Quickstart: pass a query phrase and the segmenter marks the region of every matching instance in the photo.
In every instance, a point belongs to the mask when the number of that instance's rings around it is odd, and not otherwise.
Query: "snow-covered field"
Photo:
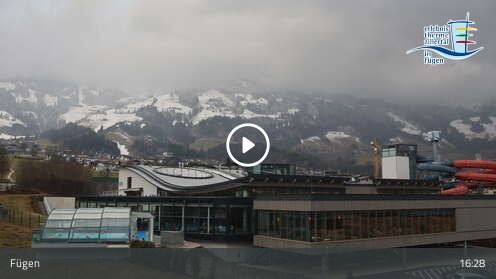
[[[120,155],[123,155],[128,156],[129,154],[129,152],[126,146],[122,144],[121,144],[117,141],[115,141],[120,152]]]
[[[334,142],[340,142],[340,140],[347,139],[351,139],[357,142],[360,142],[360,139],[358,138],[341,131],[328,131],[325,136],[329,141]]]
[[[474,132],[472,129],[472,124],[468,124],[464,123],[461,119],[454,120],[450,122],[450,126],[456,129],[460,133],[464,135],[466,139],[470,140],[477,139],[487,139],[491,140],[496,139],[496,117],[489,117],[490,123],[480,123],[484,131],[478,132]],[[476,122],[480,122],[480,117],[471,117],[470,120],[475,123]]]
[[[0,89],[3,89],[7,91],[11,91],[15,89],[16,89],[16,85],[10,82],[0,82]]]
[[[171,111],[172,112],[186,114],[190,114],[192,110],[191,108],[187,106],[180,103],[179,100],[178,96],[174,94],[167,94],[156,97],[156,101],[154,105],[159,112]]]
[[[288,113],[293,115],[298,112],[301,111],[297,108],[289,108],[288,111]]]
[[[58,102],[58,98],[57,96],[53,96],[48,94],[46,94],[43,96],[43,100],[46,106],[51,107],[57,106]]]
[[[216,116],[220,116],[232,118],[236,116],[231,108],[235,103],[224,94],[216,90],[211,90],[198,95],[198,104],[200,111],[192,118],[192,122],[195,126],[202,121]]]
[[[264,114],[258,114],[251,111],[247,109],[244,109],[242,114],[239,115],[240,117],[245,119],[260,118],[270,118],[275,119],[279,117],[279,114],[272,114],[268,115]]]
[[[320,141],[321,140],[320,137],[316,136],[312,136],[310,137],[309,137],[305,139],[301,139],[300,142],[302,144],[309,142],[312,143],[316,143]]]
[[[3,133],[0,133],[0,139],[9,140],[9,139],[13,139],[16,137],[14,136]]]
[[[262,97],[257,98],[255,97],[251,94],[241,94],[239,93],[234,95],[235,97],[236,98],[241,99],[239,103],[243,106],[247,106],[248,104],[261,105],[268,105],[268,100]]]
[[[124,112],[132,113],[137,111],[142,108],[149,106],[153,106],[160,112],[172,112],[184,114],[190,114],[193,109],[189,107],[180,103],[178,95],[172,94],[163,94],[165,95],[154,96],[140,101],[132,102],[124,107],[119,109],[119,111]],[[129,99],[128,97],[124,99]]]
[[[233,118],[238,117],[245,119],[262,118],[267,118],[276,119],[281,117],[285,113],[294,114],[300,110],[297,108],[291,108],[286,112],[276,112],[272,114],[264,114],[256,113],[246,108],[242,108],[250,104],[261,106],[265,106],[268,104],[268,100],[262,97],[257,98],[250,94],[234,94],[234,101],[227,95],[215,90],[212,90],[205,92],[198,96],[199,103],[198,104],[200,110],[197,114],[193,116],[192,121],[193,125],[197,125],[200,122],[216,116]],[[236,100],[243,110],[239,114],[239,108],[237,108],[237,113],[235,112]]]
[[[109,109],[111,110],[102,111],[87,116],[78,122],[79,125],[93,129],[94,131],[98,131],[102,128],[107,129],[119,123],[128,122],[134,122],[141,121],[142,118],[132,113],[121,113],[113,109]]]
[[[33,90],[29,89],[28,92],[27,96],[24,95],[27,95],[19,92],[11,93],[14,97],[16,101],[16,103],[21,104],[19,103],[28,102],[33,104],[37,104],[38,100],[38,99],[35,93],[37,93]]]
[[[91,114],[96,113],[107,108],[104,106],[95,106],[80,105],[76,106],[70,107],[68,111],[60,116],[60,119],[64,120],[67,123],[76,123]]]
[[[388,114],[391,119],[396,122],[402,125],[401,130],[401,131],[407,134],[414,135],[421,135],[422,133],[422,131],[416,127],[416,126],[409,122],[401,118],[395,114],[391,112],[388,113]]]
[[[21,125],[26,127],[26,124],[21,121],[13,116],[9,113],[5,111],[0,111],[0,127],[11,127],[16,124]]]

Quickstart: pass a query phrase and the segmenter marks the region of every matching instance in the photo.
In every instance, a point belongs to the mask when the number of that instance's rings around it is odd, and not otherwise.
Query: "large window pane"
[[[414,209],[412,210],[382,210],[364,211],[308,212],[264,211],[259,211],[258,234],[267,235],[281,238],[315,242],[323,241],[346,240],[385,237],[391,237],[401,235],[425,234],[456,231],[455,209]]]

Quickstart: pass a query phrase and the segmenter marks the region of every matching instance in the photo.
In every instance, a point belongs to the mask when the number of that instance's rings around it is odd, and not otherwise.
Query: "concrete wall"
[[[127,178],[132,176],[132,181],[131,188],[134,189],[143,188],[143,196],[153,196],[157,195],[157,188],[149,182],[134,172],[130,170],[122,167],[119,171],[119,175],[118,192],[119,195],[126,195],[125,191],[128,190],[127,185]]]
[[[53,209],[74,209],[75,207],[75,197],[44,197],[43,200],[43,204],[48,215]]]
[[[386,157],[382,158],[382,179],[410,179],[409,161],[408,157],[395,156],[393,157]]]
[[[478,200],[442,200],[437,199],[427,200],[428,196],[423,200],[403,200],[399,199],[395,200],[323,200],[254,200],[254,209],[274,210],[293,211],[337,211],[360,210],[377,210],[400,209],[417,209],[422,208],[426,209],[435,208],[496,208],[496,199]]]
[[[496,230],[491,230],[489,231],[467,232],[457,232],[430,234],[418,235],[397,236],[391,237],[365,239],[334,241],[309,242],[285,239],[259,235],[255,235],[253,242],[254,246],[280,249],[285,248],[334,248],[355,249],[359,250],[368,249],[376,249],[400,247],[416,246],[440,243],[458,242],[458,241],[496,238]]]
[[[493,218],[496,216],[496,208],[456,208],[456,228],[457,232],[467,232],[489,230],[496,230],[496,223]]]

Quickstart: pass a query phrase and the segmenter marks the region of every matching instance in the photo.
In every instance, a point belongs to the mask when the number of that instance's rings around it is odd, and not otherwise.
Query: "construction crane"
[[[375,139],[369,143],[372,149],[373,157],[373,166],[374,170],[373,173],[374,178],[381,178],[381,153],[382,149],[380,144],[378,143],[376,139]]]

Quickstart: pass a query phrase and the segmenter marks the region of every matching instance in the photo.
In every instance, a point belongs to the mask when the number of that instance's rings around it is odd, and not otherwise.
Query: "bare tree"
[[[95,189],[90,182],[91,172],[88,168],[73,162],[67,162],[63,160],[54,159],[49,161],[27,160],[19,160],[16,171],[17,183],[26,190],[39,190],[49,194],[68,195],[94,194]]]

